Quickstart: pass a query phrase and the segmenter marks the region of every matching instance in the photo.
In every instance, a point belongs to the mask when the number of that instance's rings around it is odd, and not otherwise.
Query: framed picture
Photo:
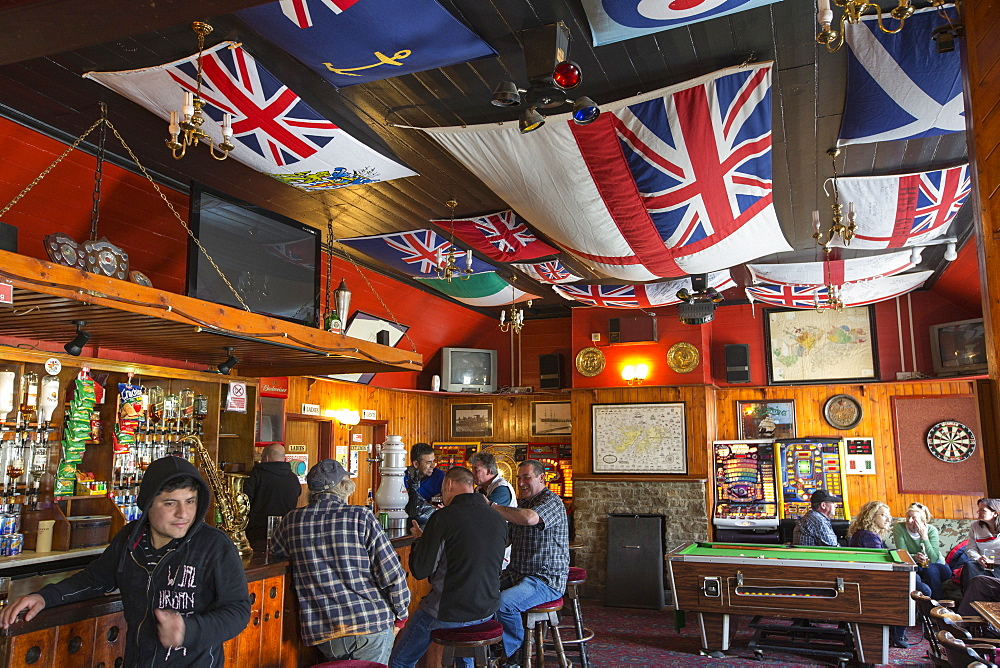
[[[593,404],[592,412],[593,473],[670,474],[687,474],[685,403],[653,403],[648,404]]]
[[[377,344],[379,332],[386,331],[388,336],[388,345],[392,347],[396,346],[410,326],[389,321],[361,311],[355,311],[349,320],[344,332],[346,336],[371,342]],[[374,378],[375,373],[353,373],[349,374],[335,374],[326,376],[333,379],[363,384],[368,384]]]
[[[572,434],[571,421],[571,401],[563,402],[531,402],[531,417],[532,423],[531,436],[563,436]]]
[[[765,309],[765,331],[767,371],[770,384],[802,384],[832,381],[851,382],[878,379],[878,362],[873,310],[870,305],[839,310]]]
[[[737,400],[737,438],[742,439],[768,439],[791,438],[796,436],[795,425],[795,408],[793,400],[760,401]]]
[[[493,405],[488,403],[480,404],[466,404],[452,404],[451,409],[452,421],[451,438],[489,438],[493,436]]]

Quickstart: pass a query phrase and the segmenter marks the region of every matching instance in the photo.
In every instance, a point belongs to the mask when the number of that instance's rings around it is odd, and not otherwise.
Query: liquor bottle
[[[365,504],[366,508],[374,514],[374,504],[373,493],[372,488],[369,487],[368,490],[367,499]]]

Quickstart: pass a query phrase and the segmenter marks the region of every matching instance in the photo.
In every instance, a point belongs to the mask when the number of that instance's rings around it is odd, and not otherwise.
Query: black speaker
[[[726,382],[734,384],[751,383],[749,364],[749,344],[728,344],[724,346],[726,375]]]
[[[379,345],[388,346],[390,345],[389,341],[389,337],[390,333],[388,330],[379,330],[376,334],[376,341]]]
[[[552,354],[539,355],[539,372],[540,376],[539,389],[548,390],[562,388],[562,355],[558,353]]]
[[[621,327],[619,318],[611,318],[609,321],[609,343],[622,343],[621,334]]]
[[[642,514],[636,515],[608,514],[607,565],[605,593],[605,606],[611,606],[662,609],[665,605],[664,584],[664,515]]]
[[[0,222],[0,250],[12,252],[16,253],[18,245],[18,228],[13,225],[2,222]]]

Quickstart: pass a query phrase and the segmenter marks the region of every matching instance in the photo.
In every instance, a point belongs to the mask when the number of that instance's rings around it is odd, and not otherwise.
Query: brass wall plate
[[[594,377],[601,373],[604,369],[606,364],[606,360],[603,353],[600,349],[593,347],[588,347],[581,350],[576,356],[575,363],[577,371],[582,375],[588,377]]]
[[[669,348],[666,356],[669,367],[676,373],[689,373],[696,369],[700,362],[700,354],[697,348],[692,344],[685,342],[679,342],[674,344]]]

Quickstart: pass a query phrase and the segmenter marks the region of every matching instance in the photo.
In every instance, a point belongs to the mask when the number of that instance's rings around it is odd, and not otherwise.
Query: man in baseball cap
[[[824,545],[834,547],[838,546],[838,541],[834,531],[831,519],[835,512],[837,504],[842,502],[842,497],[830,494],[826,489],[817,489],[810,497],[811,510],[801,516],[794,530],[792,543],[796,545],[811,546]]]
[[[289,558],[294,563],[293,576],[300,609],[300,630],[303,644],[316,646],[328,660],[354,660],[387,664],[395,634],[395,623],[406,618],[410,597],[405,573],[393,548],[374,515],[365,507],[346,503],[356,486],[339,461],[325,458],[310,469],[306,477],[309,493],[309,505],[290,511],[280,522],[272,535],[271,555]]]

